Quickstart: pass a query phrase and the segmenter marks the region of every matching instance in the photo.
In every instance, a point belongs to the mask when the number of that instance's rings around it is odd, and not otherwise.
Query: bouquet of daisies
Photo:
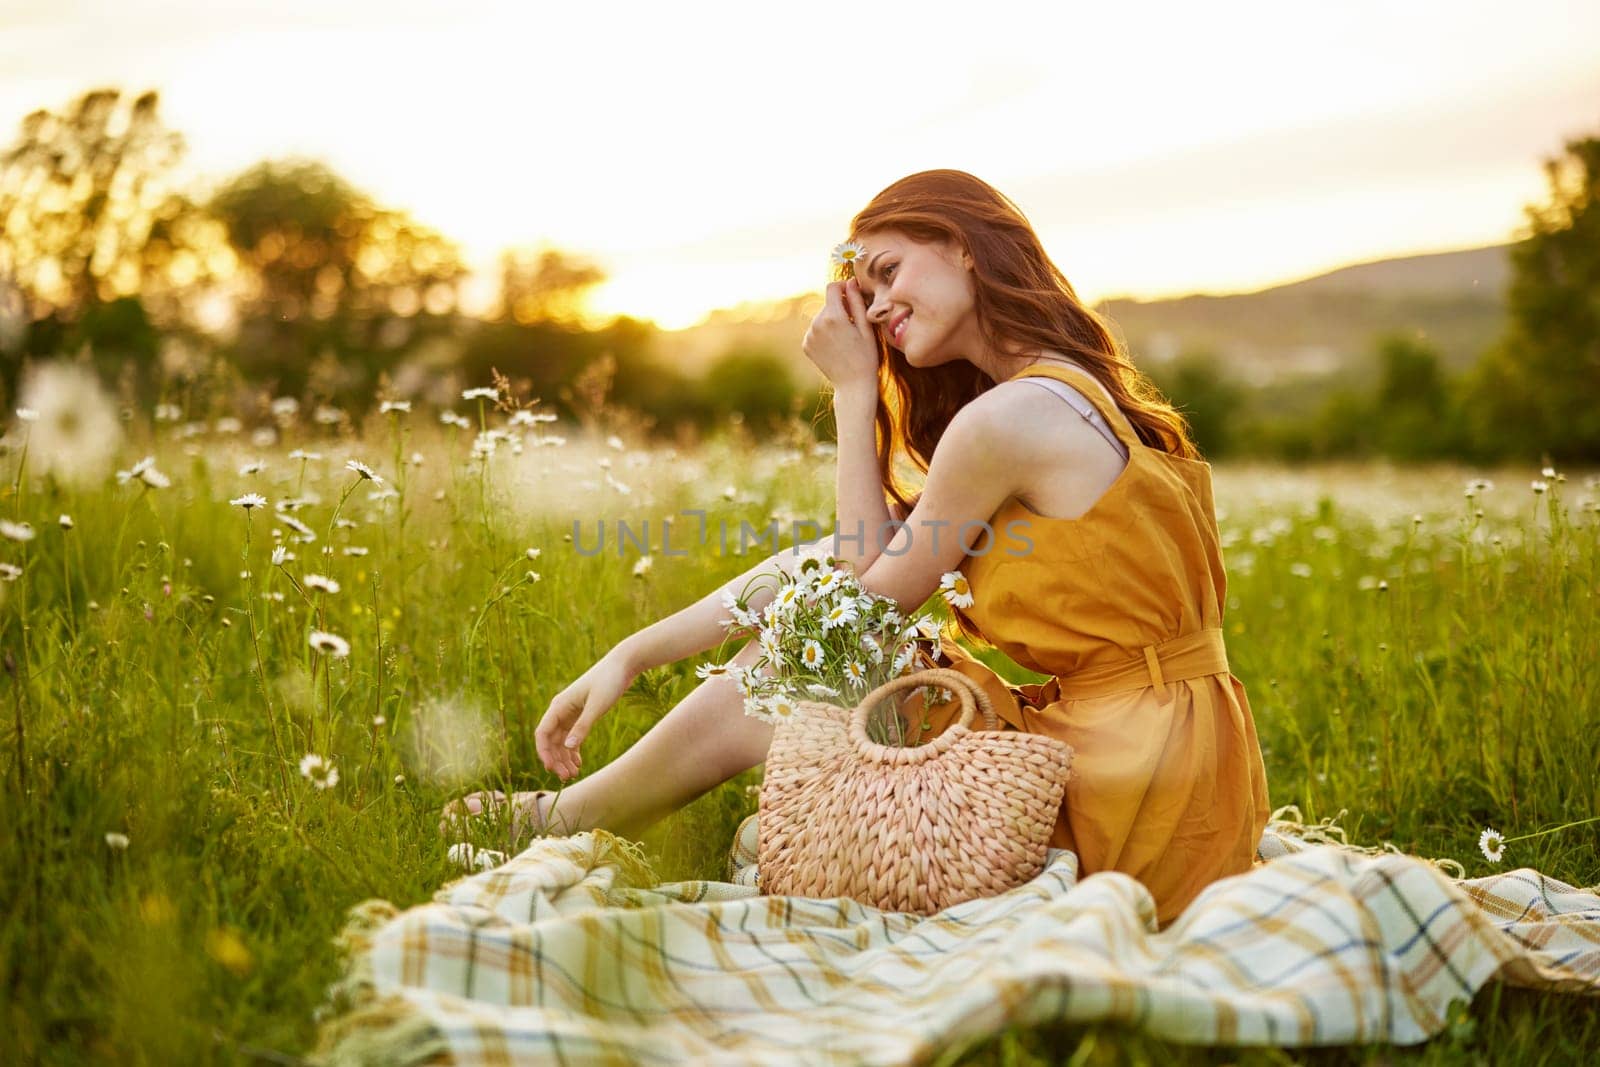
[[[745,713],[775,723],[793,716],[799,699],[827,699],[848,707],[857,704],[871,689],[912,670],[919,652],[937,650],[941,623],[929,612],[907,619],[894,600],[867,592],[851,571],[819,542],[800,551],[793,573],[759,574],[739,596],[725,590],[722,600],[731,615],[728,640],[755,635],[761,654],[754,664],[711,663],[697,668],[699,678],[727,675],[734,679],[745,696]],[[867,733],[881,744],[904,744],[902,721],[897,713],[885,724],[869,716]],[[965,577],[954,571],[944,576],[941,591],[953,604],[965,602]],[[759,613],[750,609],[752,588],[765,588],[776,581],[774,597]],[[928,706],[951,698],[944,688],[930,685],[924,694]]]

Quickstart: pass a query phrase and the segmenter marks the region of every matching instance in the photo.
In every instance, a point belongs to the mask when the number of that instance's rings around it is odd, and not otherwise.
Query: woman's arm
[[[732,616],[723,602],[725,593],[748,596],[748,610],[759,613],[773,597],[778,572],[792,573],[799,549],[823,540],[836,557],[851,564],[859,576],[880,556],[879,530],[885,544],[892,542],[895,529],[886,525],[892,517],[877,469],[874,420],[878,403],[875,385],[870,391],[864,387],[836,391],[834,401],[838,434],[836,498],[839,540],[836,547],[829,533],[775,553],[683,609],[640,630],[619,642],[617,649],[632,672],[641,673],[706,651],[724,642]],[[771,578],[751,586],[751,580],[764,573]]]
[[[749,583],[760,574],[792,573],[800,548],[825,540],[836,557],[853,565],[855,575],[863,575],[882,553],[878,532],[881,528],[886,546],[898,531],[886,525],[891,518],[905,518],[888,507],[877,466],[874,422],[878,400],[875,387],[836,391],[833,400],[838,430],[836,502],[838,545],[828,533],[777,552],[685,608],[625,638],[617,647],[631,669],[638,673],[707,651],[725,640],[732,617],[723,602],[725,593],[748,596],[748,609],[759,613],[771,599],[777,581]]]
[[[838,441],[836,483],[836,537],[829,547],[838,558],[851,563],[856,576],[863,574],[895,537],[896,529],[887,525],[893,516],[888,507],[877,462],[875,424],[878,402],[876,382],[835,391],[833,401]]]
[[[814,539],[773,554],[687,607],[636,632],[619,642],[616,649],[634,675],[714,648],[725,640],[733,617],[723,602],[724,593],[748,596],[747,609],[753,612],[760,612],[774,596],[779,572],[792,573],[800,549],[818,540]],[[763,574],[769,577],[752,585],[751,580]]]

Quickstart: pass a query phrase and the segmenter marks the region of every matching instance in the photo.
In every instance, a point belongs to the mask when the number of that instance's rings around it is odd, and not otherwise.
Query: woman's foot
[[[460,838],[473,823],[497,823],[507,799],[503,791],[478,791],[451,802],[443,810],[440,828],[441,835]],[[546,835],[556,793],[551,790],[515,792],[511,802],[511,850],[519,852],[532,837]]]

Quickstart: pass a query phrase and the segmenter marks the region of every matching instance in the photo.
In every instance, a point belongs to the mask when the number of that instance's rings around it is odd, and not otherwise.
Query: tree
[[[1513,277],[1508,290],[1508,327],[1504,335],[1475,366],[1468,393],[1476,443],[1486,456],[1588,460],[1600,457],[1600,136],[1567,141],[1564,155],[1543,162],[1550,189],[1548,203],[1527,206],[1527,236],[1512,248]]]
[[[789,416],[795,404],[797,387],[787,362],[771,350],[764,348],[734,348],[718,357],[707,369],[700,383],[705,408],[720,419],[738,412],[745,425],[759,435],[765,435]]]
[[[523,326],[547,323],[576,327],[583,321],[586,301],[592,289],[607,280],[605,272],[597,265],[556,249],[546,248],[537,251],[507,250],[501,254],[501,289],[499,302],[491,317],[495,319],[510,319]]]
[[[1151,374],[1157,385],[1187,419],[1193,439],[1206,457],[1213,458],[1225,455],[1233,451],[1238,438],[1237,429],[1241,420],[1245,391],[1225,373],[1216,354],[1208,349],[1183,352],[1169,365]]]
[[[1456,451],[1459,445],[1455,412],[1437,352],[1425,342],[1403,334],[1395,334],[1379,339],[1381,375],[1377,396],[1376,437],[1381,452],[1397,459],[1414,460],[1438,458]]]
[[[243,370],[252,375],[273,374],[280,390],[296,393],[305,388],[313,361],[330,355],[347,376],[340,389],[351,402],[369,401],[376,378],[427,338],[452,329],[464,267],[454,244],[399,211],[382,207],[319,162],[263,162],[231,180],[212,197],[210,209],[222,223],[243,270],[239,298],[241,324],[235,354]]]
[[[0,155],[0,287],[13,289],[29,325],[17,342],[22,351],[40,355],[75,350],[88,341],[103,358],[109,350],[133,357],[141,370],[155,349],[153,320],[166,327],[179,327],[190,294],[232,268],[220,229],[174,185],[173,172],[184,151],[183,138],[163,125],[155,90],[130,99],[114,88],[84,92],[59,113],[39,108],[23,118],[16,141]]]

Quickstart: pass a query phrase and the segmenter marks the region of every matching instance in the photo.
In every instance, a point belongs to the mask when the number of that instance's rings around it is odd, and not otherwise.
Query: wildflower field
[[[622,419],[575,428],[477,389],[447,413],[393,401],[358,422],[340,410],[278,399],[245,418],[183,397],[149,412],[122,409],[63,366],[0,421],[0,656],[4,729],[0,958],[6,992],[0,1062],[296,1062],[314,1047],[317,1014],[340,965],[334,941],[349,907],[372,896],[413,905],[462,872],[437,829],[441,805],[468,789],[555,787],[534,754],[533,731],[550,698],[625,635],[695,600],[778,546],[738,532],[777,529],[832,516],[832,453],[802,425],[759,445],[738,424],[696,448],[645,447]],[[1600,602],[1600,490],[1591,471],[1218,467],[1214,476],[1229,573],[1226,628],[1233,671],[1247,684],[1265,753],[1272,799],[1357,844],[1455,860],[1467,876],[1524,865],[1580,886],[1600,882]],[[1014,1031],[949,1058],[1008,1063],[1369,1061],[1582,1062],[1600,1043],[1596,1001],[1490,987],[1436,1040],[1414,1049],[1181,1050],[1114,1028]],[[757,768],[655,826],[642,841],[662,878],[720,877],[734,825],[756,806]],[[586,770],[604,765],[691,690],[708,655],[646,673],[585,742]],[[649,553],[612,538],[596,553],[596,523],[649,531]],[[1017,682],[1034,678],[983,649],[979,655]],[[660,551],[662,518],[683,550]]]

